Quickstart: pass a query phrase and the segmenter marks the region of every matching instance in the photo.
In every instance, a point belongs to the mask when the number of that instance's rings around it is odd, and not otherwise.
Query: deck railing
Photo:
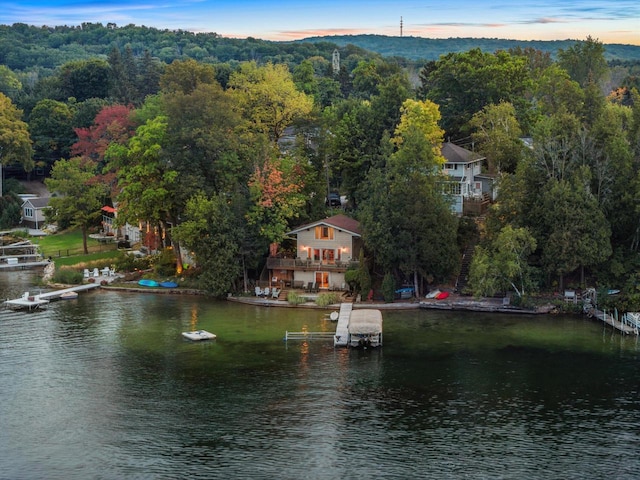
[[[306,270],[310,269],[319,270],[345,270],[349,268],[358,266],[359,262],[357,261],[336,261],[332,262],[285,258],[275,257],[267,257],[267,268],[274,270],[278,269],[285,270]]]

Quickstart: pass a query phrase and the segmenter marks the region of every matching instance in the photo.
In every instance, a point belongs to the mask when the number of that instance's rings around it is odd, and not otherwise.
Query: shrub
[[[296,305],[298,305],[306,302],[306,299],[295,292],[293,291],[289,291],[287,296],[287,300],[289,304]]]
[[[325,293],[319,294],[316,300],[317,305],[322,307],[326,307],[333,304],[339,303],[340,299],[339,295],[334,292],[329,293]]]
[[[395,296],[395,281],[391,273],[387,272],[384,276],[381,289],[382,289],[383,298],[386,303],[393,303]]]
[[[55,283],[65,284],[72,285],[82,284],[83,278],[83,273],[74,269],[62,268],[56,270],[51,280]]]

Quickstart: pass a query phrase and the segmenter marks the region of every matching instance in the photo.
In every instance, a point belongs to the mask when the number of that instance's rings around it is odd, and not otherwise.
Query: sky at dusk
[[[424,1],[404,0],[387,1],[371,0],[285,0],[281,1],[259,0],[195,0],[177,1],[155,0],[28,0],[10,1],[0,0],[0,24],[22,23],[39,26],[79,25],[83,22],[154,27],[161,29],[213,32],[226,37],[245,38],[249,36],[262,39],[284,41],[314,36],[370,34],[400,36],[402,19],[402,35],[429,38],[474,37],[526,40],[582,40],[589,36],[603,43],[618,43],[640,45],[640,0],[595,1],[523,0]]]

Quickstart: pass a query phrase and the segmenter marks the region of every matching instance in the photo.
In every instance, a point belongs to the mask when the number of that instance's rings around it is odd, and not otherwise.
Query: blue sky
[[[597,1],[561,0],[442,1],[386,0],[308,0],[304,1],[240,0],[189,0],[179,1],[157,0],[28,0],[10,1],[0,0],[0,24],[25,23],[31,25],[78,25],[83,22],[124,25],[132,24],[165,29],[179,29],[197,32],[214,32],[227,37],[244,38],[248,36],[270,40],[292,40],[310,36],[346,34],[374,34],[399,36],[402,17],[403,35],[431,38],[478,37],[529,40],[582,40],[590,36],[604,43],[620,43],[640,45],[640,0]]]

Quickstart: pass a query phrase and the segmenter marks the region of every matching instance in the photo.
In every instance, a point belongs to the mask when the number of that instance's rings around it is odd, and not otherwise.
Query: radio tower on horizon
[[[403,19],[401,15],[400,22],[400,37],[404,36],[403,35]]]

